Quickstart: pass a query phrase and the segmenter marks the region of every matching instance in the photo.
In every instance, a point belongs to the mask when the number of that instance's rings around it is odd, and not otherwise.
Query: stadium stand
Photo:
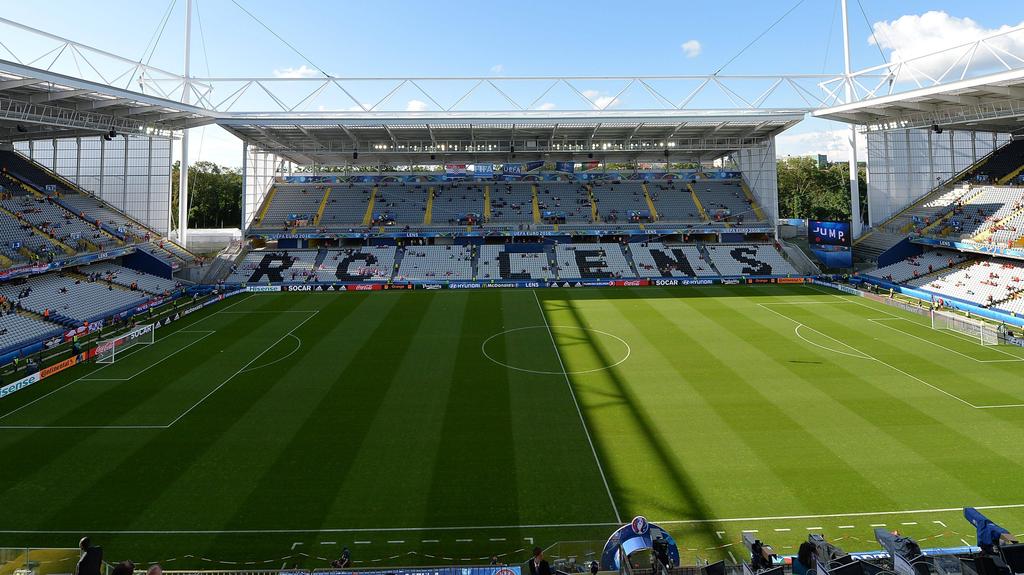
[[[397,250],[396,246],[373,246],[357,248],[325,250],[321,263],[316,267],[316,281],[322,282],[345,281],[387,281],[393,273]]]
[[[1024,204],[1024,188],[997,186],[984,186],[968,200],[960,203],[954,208],[951,215],[943,224],[939,235],[956,234],[962,237],[985,241],[991,238],[991,234],[984,234],[1020,210]],[[1011,240],[1017,239],[1016,229],[1010,230],[1001,226],[999,230],[1007,233],[1003,235]]]
[[[454,226],[467,225],[471,222],[479,224],[482,219],[484,211],[484,204],[483,185],[471,183],[457,183],[434,186],[434,197],[432,203],[432,224]]]
[[[273,283],[298,281],[296,282],[312,281],[317,275],[313,272],[320,253],[314,250],[279,250],[277,251],[254,251],[247,254],[242,261],[235,265],[225,280],[231,283],[244,283],[248,282],[257,283],[269,282]]]
[[[1024,162],[1024,140],[1010,140],[1010,142],[993,152],[986,161],[967,174],[968,179],[978,181],[986,181],[992,183],[1001,183],[1000,180],[1016,171]]]
[[[907,281],[906,285],[983,306],[991,306],[1015,296],[1024,288],[1024,263],[1001,259],[988,259],[981,261],[969,262]]]
[[[752,204],[745,196],[739,181],[727,180],[720,181],[709,180],[697,182],[693,186],[695,191],[705,211],[711,220],[720,221],[757,221]]]
[[[667,245],[660,242],[644,242],[642,243],[631,243],[629,247],[638,273],[640,277],[654,278],[659,277],[709,277],[718,275],[707,261],[696,245]]]
[[[471,246],[448,245],[436,245],[432,246],[412,246],[405,248],[404,252],[394,279],[398,281],[413,280],[469,280],[473,278],[473,250]]]
[[[490,192],[490,216],[488,223],[492,226],[506,226],[515,224],[533,223],[532,205],[533,197],[532,183],[514,182],[494,184]]]
[[[39,259],[47,260],[55,256],[57,251],[53,244],[35,230],[27,221],[19,220],[6,213],[0,212],[0,232],[3,238],[3,254],[18,263],[26,263]]]
[[[578,183],[556,182],[538,182],[537,187],[539,209],[542,215],[546,212],[552,213],[557,221],[551,221],[547,223],[593,223],[591,208],[586,189]],[[564,218],[564,222],[560,221]]]
[[[703,219],[691,193],[685,183],[673,181],[654,183],[648,186],[652,200],[655,205],[660,221],[689,222],[699,222]]]
[[[79,267],[78,272],[87,276],[95,277],[127,287],[135,286],[140,290],[153,294],[161,294],[170,292],[181,287],[181,283],[141,272],[125,267],[106,262]]]
[[[557,274],[560,279],[592,279],[607,278],[636,277],[636,273],[631,268],[619,244],[609,243],[602,243],[588,244],[559,244],[555,246],[555,255],[557,263]]]
[[[88,251],[92,249],[107,250],[121,245],[113,236],[45,199],[33,197],[25,193],[0,201],[4,209],[12,213],[63,243],[80,251]]]
[[[68,325],[106,317],[112,314],[137,305],[147,300],[150,296],[144,292],[131,290],[115,284],[102,281],[92,281],[62,273],[52,273],[29,278],[25,283],[16,285],[8,283],[0,284],[0,293],[11,301],[16,302],[24,309]]]
[[[650,213],[650,208],[645,199],[642,183],[636,182],[624,182],[618,183],[595,182],[592,189],[597,208],[599,221],[607,223],[631,222],[629,215],[631,211]]]
[[[358,226],[362,224],[373,190],[372,186],[350,184],[346,187],[337,186],[333,187],[320,220],[320,227],[347,227]]]
[[[732,244],[707,244],[706,246],[711,262],[722,276],[775,275],[797,275],[797,271],[782,255],[775,247],[769,244],[746,244],[742,245]]]
[[[421,225],[424,221],[429,190],[427,186],[416,184],[384,184],[379,187],[373,210],[373,218],[376,223],[384,224],[391,223],[398,225]]]
[[[865,275],[898,283],[926,275],[938,270],[947,268],[968,261],[969,257],[959,252],[948,250],[931,250],[920,255],[911,257],[893,264],[865,272]]]
[[[534,279],[555,279],[555,273],[550,261],[551,255],[542,244],[527,244],[522,246],[517,246],[514,252],[510,246],[500,245],[488,245],[480,246],[478,260],[476,279],[482,281],[498,279],[515,279],[519,280]]]
[[[38,319],[22,313],[11,312],[9,313],[0,313],[0,353],[15,350],[29,343],[49,338],[59,334],[64,330],[56,324]]]
[[[268,195],[270,203],[266,208],[259,223],[260,227],[281,227],[286,226],[295,221],[308,223],[312,222],[319,209],[320,204],[326,191],[322,186],[313,186],[302,184],[276,184],[273,193]]]

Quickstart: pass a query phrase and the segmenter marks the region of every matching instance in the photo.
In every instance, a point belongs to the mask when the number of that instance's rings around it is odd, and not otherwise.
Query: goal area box
[[[139,345],[151,345],[154,341],[155,330],[153,324],[148,324],[139,326],[130,331],[115,338],[100,341],[97,346],[96,358],[96,362],[106,364],[115,362],[117,357],[129,348]]]
[[[933,309],[931,313],[931,324],[932,329],[957,332],[978,340],[980,344],[985,346],[998,345],[999,341],[999,328],[991,323],[978,319],[966,317],[958,314],[937,309]]]

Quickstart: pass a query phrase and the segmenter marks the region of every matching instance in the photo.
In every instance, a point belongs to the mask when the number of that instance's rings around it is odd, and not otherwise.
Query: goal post
[[[933,308],[931,312],[931,324],[932,329],[951,331],[967,335],[978,340],[981,345],[999,345],[999,327],[988,322]]]
[[[138,345],[151,345],[154,341],[155,330],[153,324],[145,324],[137,327],[130,331],[115,338],[106,339],[99,342],[96,349],[96,363],[114,363],[118,355],[122,353],[129,348]]]

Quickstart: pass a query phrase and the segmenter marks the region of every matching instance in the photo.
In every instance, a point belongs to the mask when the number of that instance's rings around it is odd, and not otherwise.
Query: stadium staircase
[[[427,199],[427,203],[424,212],[423,225],[430,225],[432,221],[432,214],[433,204],[435,196],[435,190],[432,186],[428,190]]]
[[[531,185],[532,195],[532,206],[533,224],[541,224],[541,215],[539,206],[539,202],[537,186],[535,185]]]
[[[484,185],[484,196],[483,219],[484,222],[489,222],[491,215],[490,189],[489,185]]]
[[[479,251],[479,246],[471,246],[471,276],[475,281],[478,277]]]
[[[639,269],[635,262],[633,258],[632,252],[628,243],[622,246],[622,251],[625,258],[634,277],[640,277],[643,275],[639,273]]]
[[[644,199],[649,209],[651,216],[651,221],[656,222],[659,218],[652,196],[650,195],[648,186],[646,181],[641,184],[644,195]]]
[[[371,191],[370,197],[368,201],[367,208],[363,216],[362,225],[367,227],[371,225],[373,218],[373,214],[378,187],[374,185]]]
[[[714,273],[720,276],[724,275],[720,271],[715,265],[712,257],[710,253],[704,244],[697,244],[697,248],[699,252],[703,258],[703,260]]]
[[[695,189],[691,183],[687,183],[687,188],[698,211],[703,221],[711,221],[699,198],[697,194]]]
[[[596,201],[594,196],[592,184],[586,186],[588,196],[588,200],[590,204],[591,214],[591,221],[594,223],[599,223],[600,217]]]
[[[277,186],[272,186],[257,213],[253,226],[260,226],[277,192]]]
[[[390,271],[389,278],[394,277],[397,273],[404,258],[405,252],[404,246],[399,246],[396,250],[393,269]]]
[[[314,218],[313,223],[314,226],[318,226],[320,222],[329,198],[333,188],[327,187],[325,191],[324,195],[319,205],[318,210]]]
[[[758,221],[766,221],[767,219],[764,213],[753,194],[746,181],[745,178],[740,178],[740,186],[754,213]]]

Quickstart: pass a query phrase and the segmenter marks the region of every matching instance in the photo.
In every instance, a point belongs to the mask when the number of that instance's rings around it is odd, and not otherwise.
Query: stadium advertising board
[[[37,372],[32,374],[2,387],[0,387],[0,399],[15,392],[25,388],[37,382],[41,379],[39,372]]]
[[[518,565],[508,565],[510,566],[444,567],[412,568],[406,568],[374,571],[330,570],[318,570],[317,575],[522,575],[522,567]]]
[[[808,220],[808,243],[812,252],[819,261],[829,268],[851,268],[853,264],[852,259],[852,242],[851,227],[849,222]]]

